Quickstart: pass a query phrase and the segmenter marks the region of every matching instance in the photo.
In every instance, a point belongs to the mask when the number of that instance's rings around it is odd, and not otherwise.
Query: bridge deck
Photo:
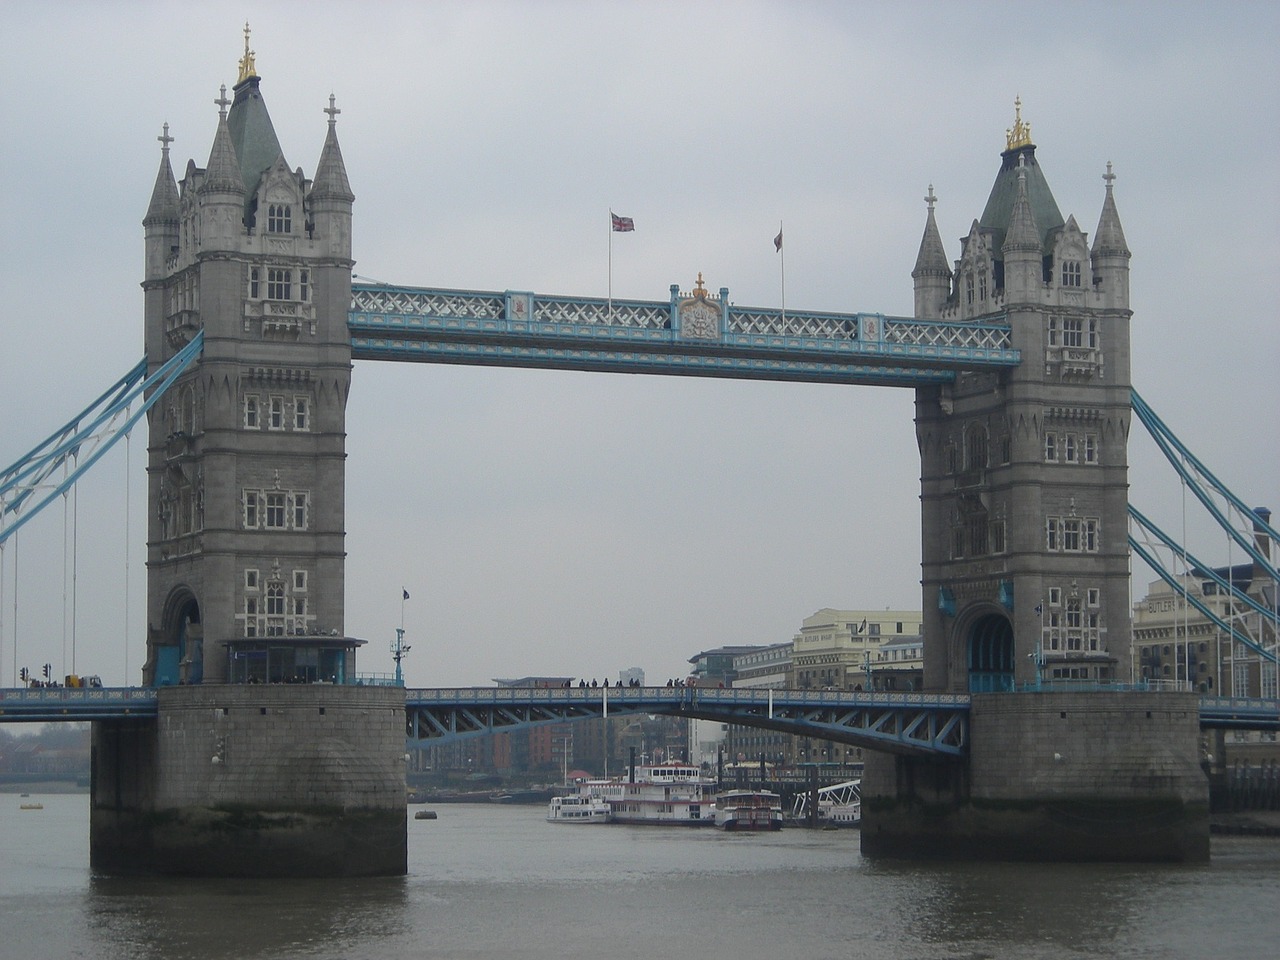
[[[1021,359],[1001,318],[979,322],[947,322],[861,313],[848,314],[741,307],[728,301],[728,291],[697,301],[705,307],[696,324],[682,310],[693,295],[673,287],[668,301],[646,301],[542,295],[518,291],[473,291],[355,284],[348,321],[354,358],[778,380],[916,386],[953,380],[958,370],[1016,366]]]
[[[642,713],[678,715],[760,727],[899,753],[961,756],[967,751],[970,696],[958,694],[888,693],[737,689],[669,688],[483,688],[406,689],[406,735],[411,744],[478,735],[537,724]],[[0,722],[61,722],[156,717],[160,692],[154,688],[0,688]],[[1201,697],[1199,711],[1202,728],[1280,732],[1280,699]]]

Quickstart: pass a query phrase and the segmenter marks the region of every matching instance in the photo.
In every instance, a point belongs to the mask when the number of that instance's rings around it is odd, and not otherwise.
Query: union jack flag
[[[633,232],[635,228],[633,219],[629,217],[622,217],[611,212],[612,228],[613,232]]]

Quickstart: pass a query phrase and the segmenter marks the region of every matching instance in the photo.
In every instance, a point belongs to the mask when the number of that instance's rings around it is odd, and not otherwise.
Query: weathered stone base
[[[391,688],[211,685],[162,689],[158,721],[106,721],[94,723],[90,837],[91,866],[98,873],[250,877],[332,877],[401,875],[407,872],[403,689]]]
[[[974,696],[970,722],[971,752],[967,763],[878,755],[867,758],[862,787],[862,851],[867,856],[918,859],[985,859],[1027,861],[1195,862],[1209,859],[1208,785],[1199,762],[1198,702],[1195,694],[1037,693]]]

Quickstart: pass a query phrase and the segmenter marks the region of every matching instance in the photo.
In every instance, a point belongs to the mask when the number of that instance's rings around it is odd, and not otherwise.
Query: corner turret
[[[1004,262],[1004,286],[1006,303],[1024,302],[1037,300],[1043,271],[1042,260],[1043,242],[1027,193],[1025,164],[1020,157],[1019,165],[1017,191],[1001,251]]]
[[[1125,310],[1129,309],[1129,263],[1131,256],[1120,222],[1113,197],[1113,182],[1116,178],[1112,170],[1112,164],[1108,161],[1103,179],[1106,183],[1104,202],[1090,256],[1094,283],[1096,289],[1103,299],[1105,306]]]
[[[915,299],[915,317],[935,319],[940,318],[949,296],[952,272],[947,262],[945,251],[935,219],[934,208],[937,199],[931,183],[925,201],[928,206],[927,220],[915,267],[911,275],[914,281]]]
[[[179,197],[169,158],[169,145],[174,140],[169,135],[169,126],[167,122],[163,125],[163,135],[157,138],[162,144],[162,157],[150,202],[143,221],[145,241],[145,280],[161,280],[166,274],[166,264],[170,256],[176,253],[179,240]]]

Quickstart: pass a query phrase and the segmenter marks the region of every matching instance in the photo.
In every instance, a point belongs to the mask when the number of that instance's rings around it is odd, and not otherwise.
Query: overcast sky
[[[911,314],[913,269],[932,183],[950,259],[987,200],[1018,95],[1060,210],[1092,235],[1101,209],[1107,161],[1132,258],[1133,384],[1198,455],[1249,502],[1279,507],[1280,342],[1275,308],[1280,246],[1280,8],[1271,3],[1151,4],[1097,3],[253,3],[239,13],[219,4],[7,4],[0,81],[0,245],[0,464],[14,461],[142,357],[143,219],[159,161],[161,124],[170,123],[174,171],[208,162],[221,84],[234,85],[247,15],[263,93],[288,162],[312,175],[323,141],[330,93],[341,110],[337,129],[354,194],[356,274],[397,284],[603,296],[607,288],[608,210],[634,218],[636,231],[613,242],[613,295],[656,300],[703,277],[741,305],[779,305],[779,260],[771,240],[785,222],[788,308]],[[368,639],[358,669],[387,672],[404,586],[410,686],[473,684],[534,673],[605,677],[635,665],[662,683],[703,648],[784,641],[818,608],[919,608],[918,469],[909,390],[360,362],[356,363],[348,412],[347,633]],[[144,654],[144,437],[82,484],[76,564],[76,669],[137,683]],[[64,627],[63,514],[60,509],[19,534],[17,664],[70,670],[71,626]],[[1137,427],[1130,443],[1132,502],[1174,531],[1182,529],[1181,490]],[[0,683],[14,676],[14,546],[4,550]],[[1225,538],[1208,535],[1191,548],[1226,563]],[[124,574],[126,501],[130,506],[128,595]]]

